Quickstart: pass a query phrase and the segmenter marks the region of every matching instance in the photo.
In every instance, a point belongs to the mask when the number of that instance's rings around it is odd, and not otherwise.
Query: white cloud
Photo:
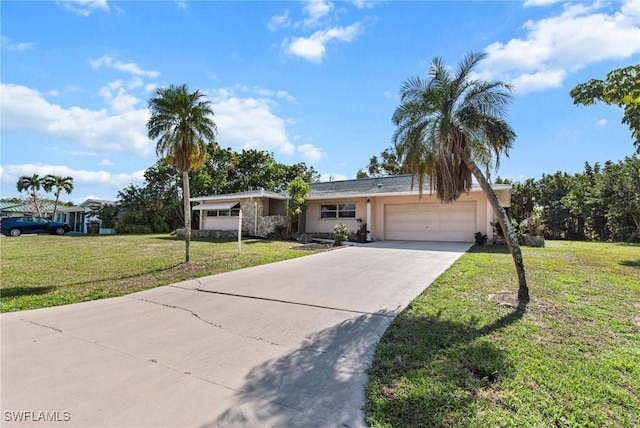
[[[228,90],[220,89],[212,100],[212,107],[215,113],[214,120],[219,129],[218,142],[224,147],[228,146],[237,149],[274,150],[287,155],[294,154],[295,148],[288,139],[284,120],[273,113],[270,108],[270,104],[268,100],[256,98],[241,98],[234,95]]]
[[[351,3],[355,6],[360,9],[369,9],[374,7],[377,2],[378,1],[358,0],[350,0]]]
[[[9,38],[4,36],[0,36],[0,42],[2,50],[9,51],[23,51],[30,50],[35,44],[35,42],[15,42]]]
[[[299,146],[298,146],[297,150],[300,154],[303,160],[307,162],[315,162],[319,161],[324,157],[324,153],[321,149],[314,146],[310,144],[304,144]]]
[[[136,63],[127,63],[120,61],[115,61],[110,57],[106,55],[102,57],[95,60],[91,60],[90,63],[93,68],[97,69],[103,66],[109,67],[123,72],[128,73],[134,76],[143,77],[149,77],[154,78],[159,76],[161,74],[157,71],[149,70],[144,70],[139,67]]]
[[[187,1],[185,0],[177,0],[176,3],[179,9],[187,9]]]
[[[106,0],[61,0],[57,2],[62,8],[66,10],[77,14],[81,16],[88,16],[94,11],[99,9],[104,11],[109,12],[109,6]]]
[[[335,27],[317,31],[308,37],[300,37],[283,41],[283,49],[289,54],[301,57],[309,61],[320,63],[324,58],[326,51],[325,45],[332,40],[336,40],[344,42],[351,42],[364,31],[361,23],[355,23],[345,27]]]
[[[598,120],[593,124],[596,126],[601,127],[606,126],[607,122],[608,123],[606,119],[603,118]]]
[[[107,159],[104,159],[99,162],[100,167],[101,166],[114,166],[115,164],[111,161]]]
[[[523,6],[526,7],[531,7],[546,6],[554,4],[565,0],[525,0]]]
[[[7,165],[2,167],[0,171],[2,181],[6,183],[15,183],[20,176],[36,174],[43,176],[49,174],[74,177],[74,185],[85,184],[96,184],[107,185],[113,188],[121,188],[132,183],[142,183],[144,180],[144,171],[142,170],[131,173],[122,173],[116,174],[101,170],[97,171],[78,170],[62,165],[26,164],[20,165]]]
[[[606,5],[600,2],[585,4],[567,4],[559,15],[535,21],[531,20],[526,22],[523,27],[526,32],[526,37],[511,40],[505,43],[495,42],[484,48],[488,56],[481,64],[481,77],[489,79],[496,78],[516,83],[516,91],[523,93],[561,85],[566,77],[589,64],[609,59],[622,59],[640,53],[640,0],[627,0],[618,10],[607,14],[603,9]],[[545,84],[544,77],[549,79]]]
[[[0,111],[2,111],[2,130],[28,130],[59,138],[98,152],[107,152],[112,151],[145,155],[153,153],[153,143],[147,138],[145,126],[149,116],[147,109],[133,109],[134,102],[126,95],[114,97],[112,113],[104,109],[92,110],[74,106],[67,108],[49,102],[36,90],[21,85],[0,84],[1,93],[0,102]]]
[[[304,28],[312,28],[324,25],[323,18],[329,14],[333,10],[334,4],[325,0],[308,0],[304,2],[303,11],[306,17],[301,24]]]
[[[269,22],[267,26],[270,31],[275,31],[282,28],[286,28],[290,26],[290,22],[289,11],[287,8],[281,15],[277,15],[272,17]]]

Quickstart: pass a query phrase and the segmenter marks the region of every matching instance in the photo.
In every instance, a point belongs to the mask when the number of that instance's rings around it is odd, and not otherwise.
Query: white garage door
[[[466,201],[449,204],[436,203],[390,204],[385,205],[385,240],[415,240],[461,242],[473,242],[475,233],[478,229],[476,223],[476,201]]]

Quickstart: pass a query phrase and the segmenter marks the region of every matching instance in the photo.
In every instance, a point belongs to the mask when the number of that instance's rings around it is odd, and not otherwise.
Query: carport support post
[[[242,211],[241,208],[239,212],[238,229],[238,235],[237,250],[239,256],[241,253],[241,241],[242,221]]]

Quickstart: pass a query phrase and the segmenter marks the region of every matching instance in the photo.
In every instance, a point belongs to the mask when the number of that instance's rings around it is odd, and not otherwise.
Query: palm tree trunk
[[[60,189],[56,192],[56,197],[53,214],[51,219],[55,221],[55,217],[57,210],[58,203],[59,199]]]
[[[34,208],[37,216],[40,217],[41,217],[41,212],[37,202],[37,198],[36,191],[34,190],[32,195],[33,197]]]
[[[190,251],[191,227],[191,212],[190,201],[189,178],[188,171],[182,171],[183,181],[183,190],[184,212],[184,228],[185,250],[185,262],[190,262]]]
[[[462,153],[461,155],[464,162],[475,177],[486,195],[493,208],[514,261],[518,277],[519,286],[517,300],[522,304],[526,304],[530,300],[528,287],[526,281],[525,271],[521,249],[516,236],[512,228],[506,212],[489,183],[477,166],[466,153]]]

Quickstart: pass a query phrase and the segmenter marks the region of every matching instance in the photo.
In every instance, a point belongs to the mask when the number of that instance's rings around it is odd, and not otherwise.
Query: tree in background
[[[401,103],[394,112],[392,120],[397,127],[392,139],[404,169],[419,179],[419,189],[421,193],[425,177],[430,177],[430,185],[439,200],[445,203],[455,202],[462,193],[471,190],[473,174],[487,196],[494,210],[513,258],[518,278],[518,299],[522,304],[530,301],[521,249],[506,213],[487,179],[477,165],[483,166],[488,173],[491,167],[498,167],[500,154],[507,154],[516,136],[509,124],[502,118],[511,99],[511,88],[508,84],[498,81],[487,82],[476,80],[472,73],[475,67],[487,54],[470,53],[466,55],[452,74],[439,57],[434,59],[431,65],[428,79],[414,77],[404,82],[401,88]]]
[[[364,169],[358,171],[356,178],[364,178],[397,175],[408,173],[404,168],[394,147],[390,147],[380,153],[380,162],[377,156],[372,156],[369,161],[369,165]]]
[[[291,235],[291,228],[297,224],[300,215],[304,211],[305,205],[305,200],[310,191],[310,185],[300,176],[295,178],[288,184],[287,189],[289,195],[288,210],[289,221],[288,222],[289,228],[288,235]]]
[[[182,174],[185,248],[185,262],[189,262],[190,258],[189,248],[191,235],[191,211],[189,181],[189,172],[204,165],[206,158],[207,144],[214,141],[217,130],[216,124],[211,118],[214,113],[209,102],[200,91],[189,92],[186,84],[183,85],[156,89],[154,97],[150,99],[148,104],[151,116],[147,123],[148,136],[153,140],[158,139],[156,149],[157,154],[164,157],[170,163]]]
[[[610,105],[615,105],[624,109],[622,123],[628,125],[631,131],[635,146],[638,154],[640,154],[640,65],[633,65],[628,67],[614,70],[608,73],[605,80],[592,79],[585,83],[579,85],[570,91],[570,95],[573,99],[575,105],[581,104],[586,106],[595,104],[598,100]]]
[[[30,192],[35,211],[37,216],[41,216],[40,208],[38,202],[38,197],[37,193],[43,185],[44,183],[43,177],[41,177],[37,174],[33,174],[32,176],[20,176],[16,184],[16,187],[19,192],[25,191]]]
[[[54,209],[52,217],[55,218],[59,201],[60,194],[63,190],[66,194],[70,194],[73,190],[74,186],[73,182],[73,178],[69,176],[64,177],[57,175],[48,174],[44,178],[43,183],[43,187],[46,192],[51,192],[55,187],[55,200]]]

